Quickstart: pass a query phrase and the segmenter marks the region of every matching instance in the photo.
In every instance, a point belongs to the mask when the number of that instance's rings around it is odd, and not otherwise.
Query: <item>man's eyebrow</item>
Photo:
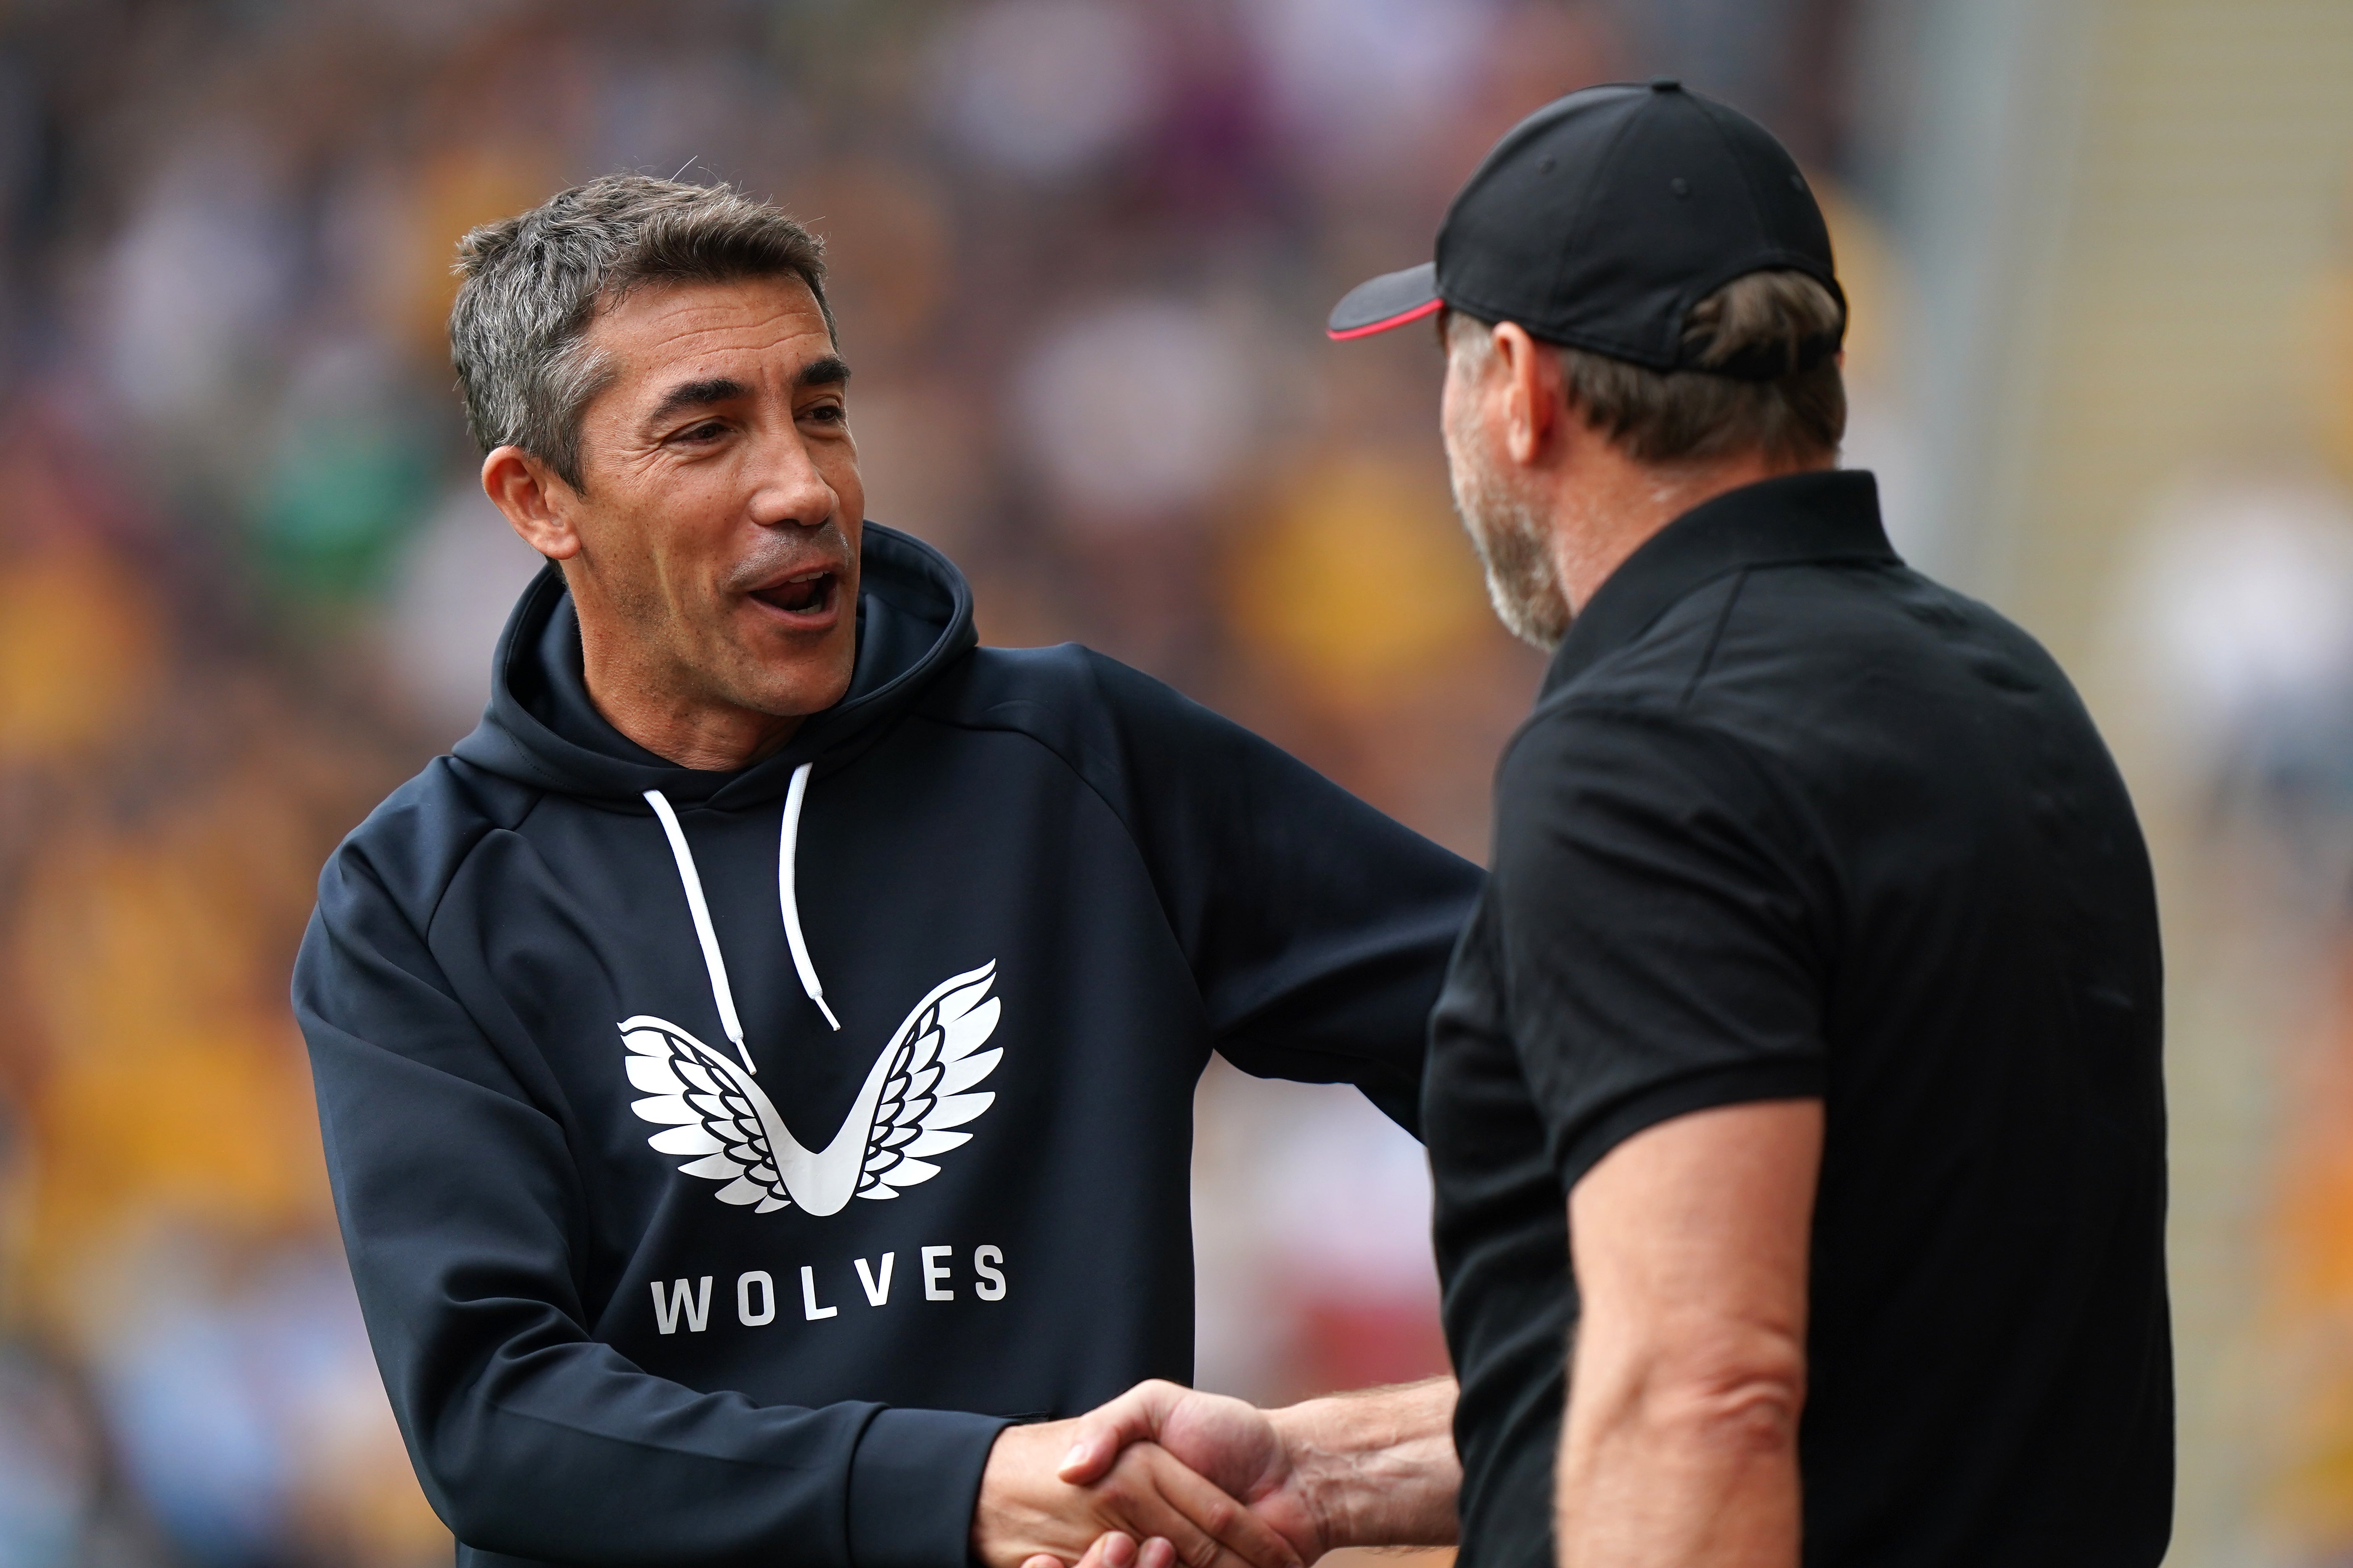
[[[851,372],[847,363],[838,355],[828,355],[816,360],[802,367],[795,377],[795,387],[799,389],[821,385],[837,385],[846,384],[850,377]]]
[[[743,384],[728,377],[715,377],[679,384],[670,389],[648,416],[648,424],[658,424],[684,410],[739,399],[746,395],[747,390]]]
[[[750,395],[748,387],[732,377],[712,377],[679,384],[669,390],[648,416],[648,424],[659,424],[686,410],[737,400]],[[851,374],[849,366],[839,355],[827,355],[803,365],[794,377],[795,389],[846,384]]]

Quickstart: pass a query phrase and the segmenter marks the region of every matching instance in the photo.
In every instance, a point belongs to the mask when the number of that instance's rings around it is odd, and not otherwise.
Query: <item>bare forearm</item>
[[[1418,1384],[1328,1396],[1268,1413],[1296,1470],[1297,1484],[1322,1521],[1325,1546],[1443,1545],[1456,1541],[1460,1467],[1451,1433],[1458,1385],[1442,1377]]]
[[[1555,1527],[1561,1568],[1795,1568],[1799,1557],[1799,1483],[1796,1438],[1796,1401],[1774,1386],[1733,1387],[1715,1391],[1662,1391],[1655,1388],[1580,1411],[1573,1392],[1557,1473]]]

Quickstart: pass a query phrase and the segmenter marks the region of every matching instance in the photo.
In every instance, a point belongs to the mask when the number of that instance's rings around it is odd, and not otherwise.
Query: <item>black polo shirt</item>
[[[1424,1095],[1447,1336],[1461,1380],[1462,1568],[1550,1568],[1552,1477],[1575,1305],[1564,1194],[1616,1144],[1669,1118],[1732,1102],[1820,1097],[1827,1125],[1810,1259],[1810,1389],[1801,1424],[1805,1563],[1830,1567],[2155,1565],[2169,1537],[2172,1451],[2170,1356],[2162,1248],[2165,1184],[2158,933],[2149,864],[2124,784],[2067,679],[2034,640],[1989,609],[1908,571],[1885,541],[1869,474],[1828,472],[1778,479],[1715,498],[1639,548],[1578,615],[1498,773],[1493,870],[1437,1010]]]

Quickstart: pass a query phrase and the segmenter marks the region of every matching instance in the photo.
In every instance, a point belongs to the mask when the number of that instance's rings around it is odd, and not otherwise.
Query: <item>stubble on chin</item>
[[[1549,653],[1558,647],[1574,617],[1552,550],[1549,530],[1536,510],[1501,479],[1471,440],[1450,440],[1450,477],[1456,510],[1483,568],[1491,602],[1500,620],[1514,636]]]

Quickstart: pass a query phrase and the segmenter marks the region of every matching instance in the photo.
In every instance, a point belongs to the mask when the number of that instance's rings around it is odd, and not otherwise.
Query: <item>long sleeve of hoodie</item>
[[[1396,822],[1254,733],[1113,659],[1086,652],[1087,672],[1106,700],[1070,710],[1112,715],[1111,727],[1092,736],[1058,735],[1059,747],[1115,805],[1150,865],[1171,927],[1193,970],[1219,1051],[1244,1071],[1264,1078],[1354,1084],[1398,1124],[1418,1136],[1427,1026],[1451,953],[1482,881],[1481,869]]]
[[[811,1568],[934,1568],[963,1561],[980,1472],[1002,1420],[968,1414],[841,1403],[814,1409],[757,1405],[737,1393],[701,1393],[642,1371],[589,1333],[573,1263],[588,1229],[573,1157],[558,1122],[537,1105],[531,1062],[502,1056],[444,981],[411,910],[361,851],[348,846],[328,867],[295,974],[295,1005],[310,1044],[326,1151],[349,1261],[391,1400],[427,1498],[461,1542],[480,1552],[578,1564],[791,1564]]]

